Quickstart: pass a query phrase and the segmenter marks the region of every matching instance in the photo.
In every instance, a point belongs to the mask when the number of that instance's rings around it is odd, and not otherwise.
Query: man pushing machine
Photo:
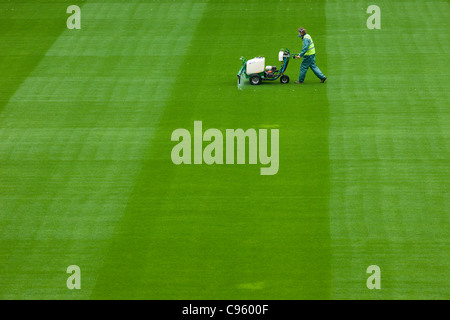
[[[298,29],[299,35],[303,41],[303,45],[301,53],[297,56],[294,56],[294,59],[299,58],[297,59],[303,58],[300,68],[299,80],[294,83],[299,84],[303,83],[307,72],[310,67],[313,72],[321,81],[321,84],[325,82],[327,78],[321,71],[317,66],[315,62],[315,50],[314,43],[311,37],[304,28]]]

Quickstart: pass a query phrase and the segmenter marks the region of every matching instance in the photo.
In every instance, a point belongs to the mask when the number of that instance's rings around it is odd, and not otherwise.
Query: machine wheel
[[[260,84],[262,80],[260,75],[258,74],[252,74],[249,79],[251,85],[258,85]]]
[[[289,83],[290,80],[288,76],[287,75],[283,75],[282,77],[281,75],[280,81],[282,84],[286,84]]]

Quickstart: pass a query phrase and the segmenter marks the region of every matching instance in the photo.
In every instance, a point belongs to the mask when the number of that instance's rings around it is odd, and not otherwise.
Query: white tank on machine
[[[256,58],[248,60],[247,63],[246,67],[246,71],[247,75],[253,74],[256,73],[260,73],[264,71],[265,67],[265,58],[263,57],[256,57]]]
[[[279,50],[279,54],[278,59],[280,62],[284,60],[284,53],[282,49],[280,52]]]

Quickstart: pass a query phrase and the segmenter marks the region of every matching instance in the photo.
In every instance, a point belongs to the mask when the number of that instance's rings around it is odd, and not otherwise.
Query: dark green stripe
[[[161,121],[155,138],[149,146],[149,152],[123,218],[117,228],[103,269],[92,298],[200,299],[325,299],[330,297],[329,184],[328,129],[329,120],[326,87],[309,71],[305,85],[301,87],[293,84],[298,76],[299,61],[291,62],[287,74],[292,77],[290,85],[281,85],[278,81],[237,91],[235,75],[240,65],[239,57],[266,53],[267,65],[275,61],[280,47],[289,46],[292,52],[299,52],[301,44],[295,34],[300,22],[314,37],[318,46],[317,63],[326,75],[325,13],[323,1],[307,3],[311,8],[307,16],[296,1],[261,5],[258,1],[238,1],[230,3],[209,2],[178,77],[175,88]],[[204,129],[211,128],[224,129],[277,127],[280,131],[280,172],[274,176],[259,176],[260,165],[195,165],[175,166],[170,160],[172,130],[185,127],[192,132],[194,120],[202,120]],[[264,17],[276,19],[269,25],[263,22]]]
[[[66,19],[70,16],[65,12],[69,5],[66,3],[52,3],[47,13],[44,9],[38,10],[30,4],[20,3],[16,4],[12,3],[0,3],[0,10],[2,13],[0,21],[0,41],[2,45],[0,48],[0,114],[4,108],[19,87],[30,74],[43,58],[49,49],[66,28]]]

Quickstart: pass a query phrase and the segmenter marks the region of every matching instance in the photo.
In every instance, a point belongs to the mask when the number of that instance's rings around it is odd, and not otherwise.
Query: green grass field
[[[450,71],[449,1],[419,1],[257,0],[63,1],[0,0],[0,299],[450,299],[450,267],[449,200]],[[171,133],[178,128],[192,129],[198,119],[205,129],[278,128],[280,136],[280,166],[277,175],[260,176],[260,165],[174,165],[171,159]],[[296,85],[301,61],[291,60],[287,72],[292,81],[285,85],[275,82],[238,89],[236,76],[243,57],[265,56],[267,64],[276,64],[280,47],[301,52],[297,30],[302,25],[314,39],[317,64],[329,79],[323,85],[309,69],[304,85]],[[81,30],[68,30],[66,7],[75,4],[81,7]],[[366,8],[373,3],[381,8],[381,29],[368,30]],[[68,290],[66,283],[70,264],[81,268],[81,289]],[[366,283],[370,264],[381,268],[381,289],[368,290]]]

